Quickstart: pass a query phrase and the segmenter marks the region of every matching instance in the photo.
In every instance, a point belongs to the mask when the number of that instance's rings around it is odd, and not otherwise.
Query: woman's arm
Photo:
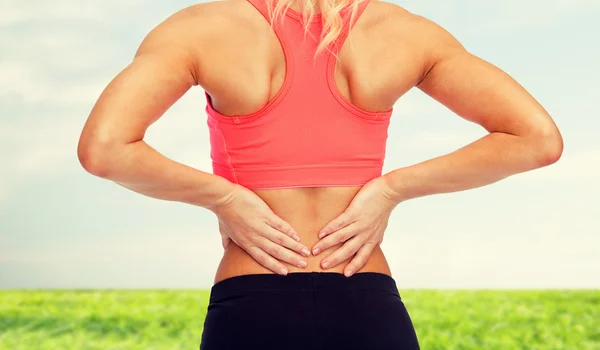
[[[225,249],[230,238],[262,265],[275,273],[287,274],[287,269],[279,260],[301,267],[307,266],[304,257],[309,254],[307,247],[298,242],[298,235],[290,225],[279,217],[253,192],[221,177],[195,169],[167,158],[151,147],[143,139],[147,128],[194,85],[198,85],[199,61],[197,52],[202,50],[203,42],[198,24],[203,19],[184,10],[168,19],[151,32],[142,43],[132,63],[116,76],[102,94],[93,109],[82,132],[78,148],[78,154],[81,164],[90,173],[115,182],[135,192],[154,198],[187,203],[209,209],[217,215]],[[213,28],[214,19],[206,28]]]
[[[411,16],[399,25],[409,28],[408,33],[416,47],[408,47],[415,52],[425,52],[422,79],[416,86],[466,120],[479,124],[489,131],[488,135],[454,152],[410,166],[394,170],[365,184],[357,194],[344,212],[323,227],[319,235],[320,241],[313,246],[313,250],[323,251],[344,241],[342,246],[321,261],[323,268],[332,267],[352,258],[343,271],[348,277],[363,267],[375,247],[381,243],[392,211],[402,201],[428,195],[466,190],[490,184],[517,173],[541,167],[556,162],[561,155],[563,145],[560,133],[551,118],[541,105],[514,80],[498,68],[467,52],[457,40],[441,27],[422,17]]]
[[[493,183],[514,174],[545,166],[555,162],[561,157],[563,146],[562,137],[551,117],[529,93],[507,74],[493,65],[471,54],[451,35],[433,22],[423,19],[422,33],[427,37],[428,61],[423,80],[416,86],[466,120],[479,124],[490,133],[486,136],[454,152],[410,166],[394,170],[383,176],[391,197],[397,202],[428,195],[466,190]]]
[[[78,148],[78,155],[81,163],[86,170],[95,175],[115,182],[135,192],[158,199],[183,202],[207,208],[213,207],[227,196],[232,190],[233,184],[221,177],[194,169],[165,157],[147,144],[143,139],[147,128],[164,114],[167,109],[197,83],[195,77],[197,73],[192,54],[184,43],[189,38],[181,34],[179,18],[175,18],[162,23],[145,38],[131,63],[111,81],[94,106],[82,132]]]

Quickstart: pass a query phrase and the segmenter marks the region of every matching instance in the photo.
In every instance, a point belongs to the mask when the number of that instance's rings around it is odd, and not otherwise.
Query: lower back
[[[326,224],[344,211],[360,188],[359,186],[346,187],[291,188],[287,189],[257,190],[253,191],[267,203],[274,213],[290,224],[300,236],[300,242],[311,249],[314,244],[318,242],[318,233]],[[227,278],[247,274],[272,273],[258,263],[242,249],[231,241],[216,272],[215,283]],[[322,271],[343,273],[343,269],[350,262],[350,258],[335,267],[324,270],[319,266],[322,260],[342,245],[339,244],[314,256],[307,257],[308,266],[304,269],[283,262],[290,273],[297,272],[305,272]],[[391,275],[387,262],[380,248],[376,247],[367,263],[359,272],[377,272]]]

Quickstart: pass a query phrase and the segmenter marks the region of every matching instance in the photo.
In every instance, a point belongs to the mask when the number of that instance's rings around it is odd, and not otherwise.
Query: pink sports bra
[[[281,89],[271,101],[257,112],[247,115],[224,116],[212,108],[210,96],[206,93],[209,132],[213,173],[250,189],[335,186],[360,186],[372,179],[381,175],[385,152],[388,128],[392,110],[381,112],[367,112],[348,102],[339,92],[334,78],[335,58],[328,50],[314,61],[313,57],[318,43],[308,34],[305,40],[301,14],[289,8],[282,25],[275,21],[274,30],[282,46],[286,61],[286,75]],[[348,35],[351,9],[347,6],[342,13],[344,26],[341,34],[330,48],[337,53]],[[269,21],[266,3],[262,0],[247,0]],[[316,15],[311,27],[319,34],[322,27],[320,15]],[[367,5],[368,0],[360,3],[357,19]]]

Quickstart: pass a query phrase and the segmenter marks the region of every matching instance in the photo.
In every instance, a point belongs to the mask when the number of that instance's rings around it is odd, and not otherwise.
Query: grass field
[[[37,349],[67,350],[74,349],[198,349],[208,298],[208,291],[0,291],[0,350]],[[509,349],[567,349],[572,350],[587,349],[600,350],[600,291],[445,291],[401,290],[401,296],[411,315],[423,349]]]

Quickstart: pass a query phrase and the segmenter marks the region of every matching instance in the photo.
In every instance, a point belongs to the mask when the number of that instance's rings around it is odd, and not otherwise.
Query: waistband
[[[395,281],[392,277],[385,274],[374,272],[367,272],[357,273],[348,278],[341,273],[331,272],[292,272],[285,276],[276,274],[253,274],[237,276],[228,278],[217,283],[211,287],[210,302],[216,302],[220,299],[251,292],[268,291],[343,291],[360,290],[385,291],[399,296],[398,288]]]

